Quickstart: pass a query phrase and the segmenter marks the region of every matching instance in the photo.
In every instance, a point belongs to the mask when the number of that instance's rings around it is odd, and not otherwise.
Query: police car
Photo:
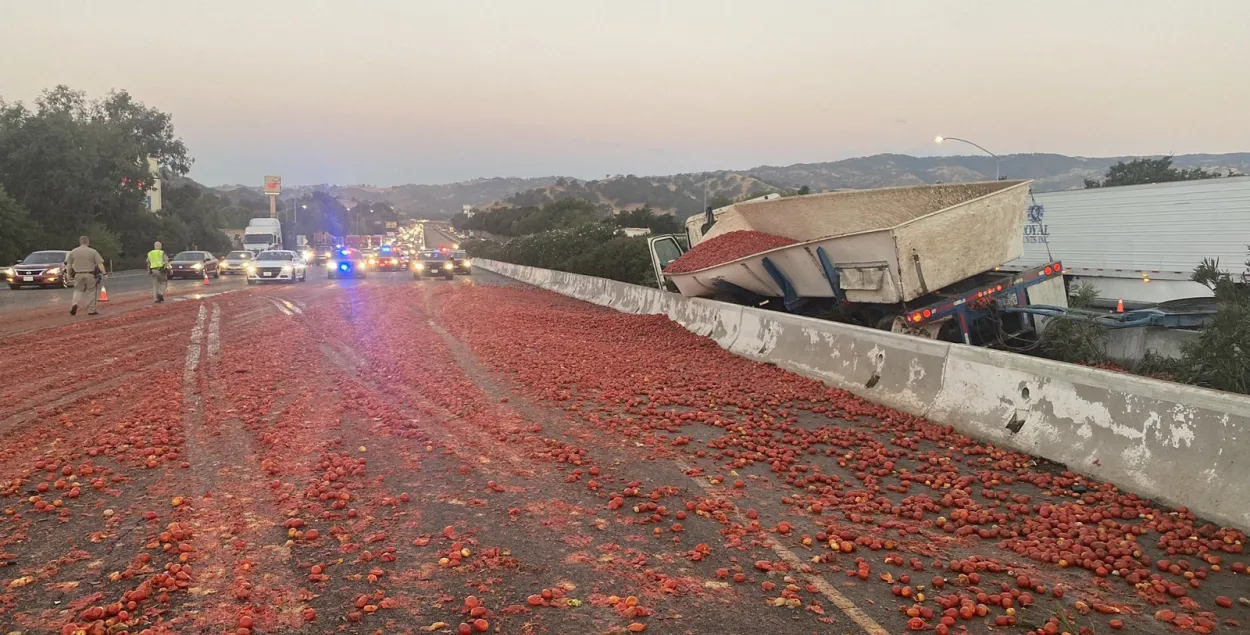
[[[335,251],[326,262],[327,278],[332,279],[344,277],[364,278],[366,274],[367,262],[364,255],[358,250],[350,248],[343,248]]]
[[[376,255],[376,264],[372,265],[379,271],[403,271],[409,269],[409,258],[400,248],[392,245],[383,245],[379,249]]]
[[[413,278],[419,280],[423,278],[439,277],[449,280],[453,279],[455,266],[449,250],[444,248],[439,250],[427,249],[418,252],[418,256],[412,264]]]

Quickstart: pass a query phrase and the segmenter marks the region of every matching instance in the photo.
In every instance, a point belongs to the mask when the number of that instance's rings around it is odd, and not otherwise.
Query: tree
[[[16,263],[30,251],[29,246],[33,241],[35,226],[26,210],[21,206],[0,185],[0,265],[6,265]]]
[[[1110,167],[1102,180],[1092,179],[1085,179],[1084,184],[1085,188],[1111,187],[1118,186],[1218,178],[1224,176],[1220,173],[1207,171],[1200,168],[1174,168],[1172,156],[1163,157],[1134,159],[1128,162],[1121,161]]]
[[[124,91],[111,93],[102,99],[90,100],[82,92],[59,86],[42,94],[31,107],[0,101],[0,182],[19,206],[25,208],[34,227],[24,240],[22,250],[71,246],[96,222],[119,238],[124,252],[140,244],[150,245],[150,238],[128,235],[150,226],[151,214],[144,210],[145,193],[152,180],[147,158],[154,157],[164,178],[183,176],[192,164],[182,141],[175,136],[170,116],[139,103]]]
[[[811,190],[808,185],[803,185],[798,189],[797,194],[801,196],[810,194]]]
[[[648,228],[654,234],[669,234],[681,231],[681,226],[675,217],[669,214],[657,214],[648,206],[644,205],[643,207],[628,211],[624,211],[612,218],[618,227]]]

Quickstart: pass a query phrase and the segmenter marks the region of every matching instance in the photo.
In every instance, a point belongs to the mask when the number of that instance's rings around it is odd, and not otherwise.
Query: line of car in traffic
[[[471,265],[466,251],[446,248],[416,250],[412,256],[397,246],[383,246],[375,251],[344,248],[318,253],[289,250],[268,250],[257,253],[245,250],[234,250],[219,258],[208,251],[190,250],[177,253],[170,261],[169,279],[219,278],[223,275],[244,275],[248,284],[268,282],[301,282],[307,279],[308,269],[316,264],[324,264],[328,278],[363,277],[367,271],[411,271],[414,279],[431,278],[446,278],[471,273]],[[32,253],[14,266],[0,268],[0,282],[15,290],[27,287],[52,287],[67,288],[73,285],[67,273],[68,250],[41,250]]]

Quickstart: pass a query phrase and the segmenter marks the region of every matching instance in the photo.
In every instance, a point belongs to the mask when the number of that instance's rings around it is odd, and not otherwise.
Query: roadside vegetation
[[[1250,394],[1250,290],[1231,274],[1221,269],[1217,260],[1205,260],[1195,270],[1191,279],[1212,289],[1217,310],[1195,339],[1183,345],[1180,359],[1167,358],[1151,351],[1135,362],[1111,359],[1106,350],[1111,331],[1099,325],[1069,320],[1054,320],[1047,327],[1040,340],[1039,352],[1047,358],[1179,382],[1229,392]],[[1096,291],[1090,285],[1077,285],[1070,291],[1069,306],[1076,308],[1090,308],[1097,299]]]
[[[681,225],[670,215],[656,215],[648,207],[611,216],[585,200],[567,199],[543,205],[482,211],[470,218],[460,214],[452,220],[459,231],[473,230],[485,232],[504,240],[476,239],[466,241],[462,246],[471,256],[616,280],[651,287],[656,284],[645,237],[627,237],[620,231],[626,227],[646,227],[654,234],[676,232]]]
[[[30,104],[0,101],[0,264],[10,264],[36,249],[68,248],[77,245],[77,236],[90,235],[94,247],[117,266],[139,261],[157,239],[171,252],[191,247],[219,251],[231,247],[228,238],[218,230],[218,210],[229,205],[183,177],[193,163],[182,140],[175,134],[171,115],[144,105],[124,91],[111,92],[103,98],[89,99],[85,93],[57,85]],[[147,163],[148,156],[156,159],[164,182],[164,209],[156,215],[146,210],[145,193],[152,180]]]

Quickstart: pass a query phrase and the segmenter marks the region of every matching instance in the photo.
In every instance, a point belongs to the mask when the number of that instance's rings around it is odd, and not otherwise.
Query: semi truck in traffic
[[[1040,193],[1033,195],[1024,211],[1023,250],[1021,256],[1003,264],[1001,270],[1018,272],[1053,261],[1062,261],[1069,284],[1088,283],[1096,289],[1104,306],[1114,307],[1121,302],[1130,309],[1185,299],[1213,297],[1210,287],[1189,280],[1194,270],[1204,259],[1218,259],[1219,265],[1239,280],[1248,274],[1246,263],[1250,232],[1250,177],[1226,177],[1214,179]]]
[[[252,218],[244,232],[243,244],[244,248],[255,253],[271,249],[282,249],[282,228],[279,220],[274,218]]]

